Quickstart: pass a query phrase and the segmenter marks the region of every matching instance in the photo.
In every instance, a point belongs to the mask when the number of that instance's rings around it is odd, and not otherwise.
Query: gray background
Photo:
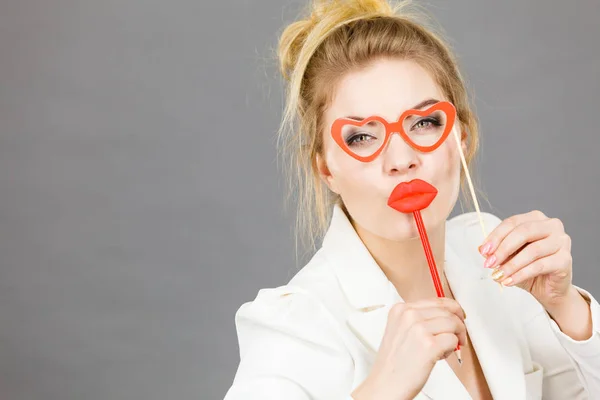
[[[303,1],[91,0],[2,0],[0,9],[0,398],[4,399],[220,399],[231,384],[239,359],[233,314],[242,303],[253,299],[260,288],[284,285],[296,270],[291,215],[283,213],[283,184],[277,169],[274,136],[281,113],[282,92],[271,53],[283,24],[290,21]],[[537,208],[563,220],[573,240],[575,282],[600,296],[597,248],[600,234],[599,189],[600,22],[599,1],[493,0],[430,1],[430,10],[449,33],[474,92],[482,124],[481,187],[493,205],[483,205],[503,218]]]

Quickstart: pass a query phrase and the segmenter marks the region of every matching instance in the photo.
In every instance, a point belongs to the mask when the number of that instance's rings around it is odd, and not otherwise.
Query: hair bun
[[[294,22],[287,26],[282,33],[279,40],[278,53],[281,75],[288,80],[297,63],[299,55],[309,35],[317,25],[323,24],[329,29],[323,29],[323,36],[332,28],[357,19],[378,15],[394,15],[394,8],[385,0],[312,0],[308,7],[309,17]]]
[[[337,15],[350,19],[354,19],[358,16],[365,16],[373,14],[389,14],[393,13],[393,9],[387,0],[313,0],[312,5],[312,16],[318,18],[323,18],[329,15]]]

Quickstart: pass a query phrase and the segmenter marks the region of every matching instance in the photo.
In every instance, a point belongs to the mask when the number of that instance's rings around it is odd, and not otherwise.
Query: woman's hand
[[[563,223],[557,218],[550,218],[540,211],[535,210],[525,214],[515,215],[502,221],[490,234],[479,249],[480,253],[486,258],[485,267],[495,269],[492,278],[506,286],[515,285],[529,292],[548,310],[567,300],[572,293],[572,271],[571,238],[565,233]]]
[[[464,324],[464,310],[455,300],[447,298],[432,298],[409,303],[397,303],[389,310],[386,328],[375,360],[369,376],[351,393],[354,400],[403,400],[413,399],[423,387],[437,361],[445,358],[452,354],[458,343],[466,345],[466,328]]]

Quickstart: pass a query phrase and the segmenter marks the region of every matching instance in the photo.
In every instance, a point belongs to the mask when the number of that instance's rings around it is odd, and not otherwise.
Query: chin
[[[396,241],[402,241],[412,239],[419,238],[419,233],[413,214],[408,214],[402,213],[390,208],[391,212],[391,217],[383,219],[381,227],[385,227],[384,232],[382,232],[382,236],[389,240]]]
[[[407,214],[399,212],[390,208],[392,212],[389,217],[383,219],[381,226],[385,226],[385,231],[382,236],[390,240],[399,241],[414,239],[421,239],[413,213]],[[427,232],[431,232],[444,224],[447,217],[445,211],[435,201],[428,207],[420,212]]]
[[[386,205],[379,209],[375,210],[372,208],[360,206],[356,207],[346,207],[352,216],[351,220],[354,227],[368,232],[373,235],[392,241],[420,240],[420,237],[416,222],[412,213],[402,213]],[[447,216],[445,202],[440,198],[436,198],[428,207],[421,211],[422,218],[427,232],[431,232],[445,222]]]
[[[390,233],[386,235],[386,239],[393,241],[401,241],[416,240],[420,240],[419,233],[416,224],[406,224],[401,227],[391,228]]]
[[[355,227],[372,235],[391,241],[404,241],[414,239],[419,239],[419,234],[413,214],[405,214],[388,207],[381,212],[375,214],[358,216],[352,223]]]

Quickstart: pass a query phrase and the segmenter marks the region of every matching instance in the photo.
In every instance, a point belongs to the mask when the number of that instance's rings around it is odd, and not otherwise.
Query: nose
[[[397,132],[393,132],[382,154],[384,171],[388,174],[407,174],[412,169],[416,168],[419,162],[418,158],[417,151],[410,146]]]

